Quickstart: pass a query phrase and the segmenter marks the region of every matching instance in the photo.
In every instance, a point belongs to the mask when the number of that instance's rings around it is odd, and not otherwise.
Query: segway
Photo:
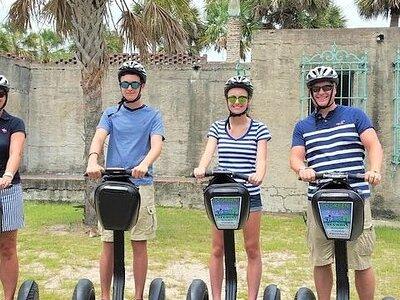
[[[37,283],[33,280],[25,280],[21,285],[18,292],[17,299],[18,300],[38,300],[39,298],[39,289]],[[3,231],[3,207],[1,201],[0,203],[0,233],[4,232]],[[8,189],[10,187],[13,185],[9,185]]]
[[[250,210],[249,200],[250,196],[246,187],[243,184],[235,182],[234,177],[248,181],[249,176],[242,174],[236,173],[226,170],[217,169],[212,171],[206,172],[205,177],[213,176],[208,185],[204,190],[204,203],[208,217],[214,224],[218,230],[223,230],[224,244],[225,280],[225,300],[235,300],[237,297],[237,278],[234,231],[243,228],[249,216]],[[206,284],[201,279],[195,279],[190,286],[187,295],[187,300],[201,300],[208,299],[208,292]],[[266,288],[267,293],[264,293],[264,299],[269,300],[276,299],[280,299],[280,291],[275,285],[271,285]]]
[[[348,300],[350,296],[350,290],[348,272],[347,241],[351,241],[355,240],[362,234],[364,225],[364,200],[355,189],[350,186],[349,179],[364,180],[364,174],[357,174],[333,172],[334,173],[316,173],[316,180],[323,179],[312,198],[312,206],[313,212],[316,222],[323,231],[328,240],[334,240],[336,283],[336,299],[341,300]],[[301,287],[296,294],[295,299],[302,300],[312,300],[316,299],[314,293],[306,287]]]
[[[94,197],[96,212],[100,223],[104,229],[113,231],[114,239],[114,260],[113,283],[113,300],[124,300],[125,276],[124,249],[124,232],[130,230],[137,223],[141,201],[139,192],[139,188],[130,182],[131,171],[119,168],[109,168],[104,170],[103,175],[102,182],[96,187]],[[75,300],[95,300],[95,292],[93,284],[89,279],[80,279],[75,288],[72,299]],[[165,285],[162,279],[156,277],[150,285],[149,300],[165,300]]]

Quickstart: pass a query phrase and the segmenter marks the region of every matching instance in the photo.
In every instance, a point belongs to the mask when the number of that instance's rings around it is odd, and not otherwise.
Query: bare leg
[[[364,270],[355,270],[355,283],[356,287],[359,297],[360,300],[373,300],[374,298],[375,284],[375,277],[374,272],[372,267],[369,268]]]
[[[113,274],[113,267],[114,244],[111,242],[102,242],[103,247],[100,259],[100,272],[101,294],[101,300],[110,300],[110,294],[111,282]]]
[[[147,274],[148,266],[147,245],[147,241],[133,241],[131,242],[133,249],[133,268],[135,284],[135,299],[140,300],[138,299],[143,299],[143,295],[146,278]]]
[[[212,226],[212,248],[209,266],[210,278],[213,300],[221,300],[221,296],[223,276],[223,256],[224,252],[223,231],[221,230],[217,230],[215,226]]]
[[[260,230],[261,212],[251,212],[249,218],[243,230],[244,238],[244,242],[248,260],[247,273],[248,297],[249,300],[256,300],[258,293],[260,284],[262,269],[261,255],[260,242]]]
[[[331,290],[332,292],[333,280],[333,276],[331,263],[327,265],[323,266],[318,266],[314,267],[314,279],[315,285],[317,290],[318,300],[330,300]]]
[[[0,279],[2,283],[4,291],[4,300],[10,300],[14,299],[19,269],[17,253],[16,245],[17,243],[17,230],[12,231],[4,232],[0,234]]]

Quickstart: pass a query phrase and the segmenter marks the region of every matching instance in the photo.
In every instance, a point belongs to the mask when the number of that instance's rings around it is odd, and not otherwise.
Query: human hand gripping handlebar
[[[226,175],[232,176],[234,178],[242,179],[246,181],[250,180],[249,179],[249,175],[245,175],[245,174],[233,172],[228,170],[215,169],[213,170],[208,170],[206,171],[204,176],[207,177],[208,177],[225,174]],[[194,174],[191,175],[194,177]]]
[[[101,171],[101,175],[131,175],[132,171],[132,169],[116,168],[107,168]],[[86,177],[89,175],[85,172],[84,175]]]
[[[360,179],[365,181],[365,174],[357,173],[336,172],[328,173],[317,173],[319,172],[315,173],[315,179],[336,179],[341,180],[356,179]]]

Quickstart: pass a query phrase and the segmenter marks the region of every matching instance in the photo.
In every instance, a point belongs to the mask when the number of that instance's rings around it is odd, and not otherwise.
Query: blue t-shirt
[[[151,146],[150,139],[152,135],[159,135],[164,137],[164,127],[161,114],[159,111],[145,105],[137,109],[129,109],[123,105],[117,113],[118,106],[113,106],[106,109],[103,114],[97,127],[104,129],[109,133],[109,139],[106,158],[106,167],[110,168],[115,167],[131,169],[139,165],[149,152]],[[134,179],[133,182],[138,185],[148,185],[153,183],[153,166],[149,166],[149,176],[141,179]]]
[[[307,164],[317,172],[327,173],[336,171],[340,172],[361,173],[365,172],[364,160],[365,156],[365,149],[360,139],[360,134],[369,128],[373,128],[371,121],[363,111],[357,108],[339,105],[324,118],[319,114],[314,113],[297,123],[293,132],[292,147],[297,146],[305,146]],[[357,190],[364,199],[370,196],[370,191],[369,184],[361,180],[350,180],[350,185]],[[313,196],[316,186],[314,183],[309,183],[308,194],[309,200]]]
[[[230,135],[227,128],[227,119],[214,122],[210,128],[207,136],[217,138],[218,163],[218,167],[238,173],[249,175],[256,172],[256,162],[258,141],[263,140],[269,141],[271,139],[271,135],[265,124],[259,121],[251,120],[250,126],[245,134],[239,138],[235,138]],[[256,186],[246,182],[244,180],[235,178],[236,181],[244,184],[251,195],[256,195],[261,193],[260,186]]]

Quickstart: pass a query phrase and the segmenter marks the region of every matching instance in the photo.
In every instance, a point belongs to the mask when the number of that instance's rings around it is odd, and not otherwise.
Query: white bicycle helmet
[[[2,88],[7,92],[9,91],[10,87],[9,81],[7,79],[4,75],[0,75],[0,88]]]
[[[339,82],[338,75],[334,69],[330,67],[323,66],[319,66],[310,70],[306,76],[306,81],[307,87],[311,87],[316,82],[325,80],[335,82],[337,86]]]
[[[120,67],[118,71],[118,76],[119,82],[123,75],[130,74],[135,74],[139,76],[142,82],[142,83],[146,83],[147,75],[146,71],[142,64],[139,63],[135,61],[125,61]]]
[[[245,76],[238,75],[230,78],[229,78],[225,84],[225,86],[224,91],[226,99],[230,89],[235,88],[241,88],[245,89],[248,93],[249,98],[251,98],[253,93],[253,86],[249,78]]]

